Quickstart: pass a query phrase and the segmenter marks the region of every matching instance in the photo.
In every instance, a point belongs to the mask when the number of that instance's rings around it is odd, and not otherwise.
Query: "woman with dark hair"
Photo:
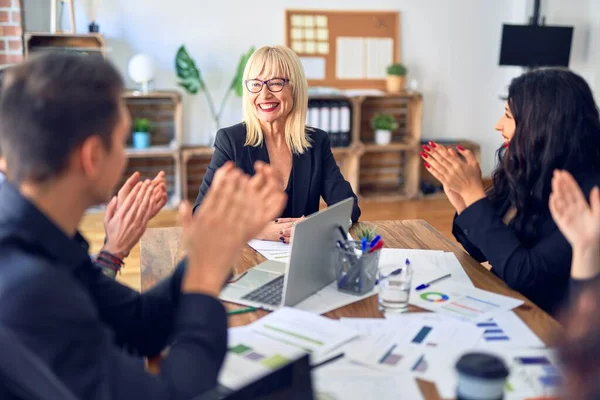
[[[552,219],[548,205],[554,169],[569,170],[587,194],[600,179],[600,118],[592,93],[587,83],[578,75],[566,69],[546,68],[525,73],[511,82],[504,114],[495,127],[502,135],[505,144],[498,151],[498,164],[492,175],[492,187],[484,190],[479,166],[472,153],[460,147],[456,150],[431,142],[421,154],[427,168],[443,184],[445,192],[456,210],[453,228],[454,236],[474,258],[481,262],[489,261],[493,272],[505,281],[509,287],[520,292],[549,313],[554,314],[568,292],[571,257],[571,247]]]

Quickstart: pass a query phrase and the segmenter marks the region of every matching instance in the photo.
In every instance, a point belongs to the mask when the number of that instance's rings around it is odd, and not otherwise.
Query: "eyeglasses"
[[[282,91],[285,85],[289,83],[289,79],[279,78],[275,78],[265,81],[254,79],[246,80],[245,83],[247,90],[252,93],[259,93],[262,89],[265,84],[266,84],[269,91],[274,92],[278,92]]]

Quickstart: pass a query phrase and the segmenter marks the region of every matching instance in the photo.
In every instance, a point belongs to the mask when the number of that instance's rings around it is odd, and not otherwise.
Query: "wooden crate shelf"
[[[181,199],[181,183],[180,179],[181,173],[181,161],[178,153],[161,156],[151,156],[130,158],[125,172],[117,188],[117,190],[123,185],[127,178],[137,171],[140,175],[140,180],[149,179],[153,179],[161,170],[165,172],[166,184],[167,182],[168,207],[177,206]]]
[[[179,154],[179,149],[168,146],[152,146],[144,149],[128,148],[126,150],[126,155],[130,158],[145,158],[154,156],[158,157],[165,156],[175,156]]]
[[[137,118],[146,118],[150,120],[152,125],[151,134],[151,146],[166,146],[175,149],[180,148],[183,134],[182,129],[182,97],[180,93],[176,91],[157,91],[146,94],[142,94],[133,91],[129,91],[123,94],[123,97],[129,110],[133,121]],[[132,145],[132,138],[130,138],[128,144]]]
[[[419,178],[418,151],[420,146],[422,107],[422,96],[416,92],[407,92],[398,94],[386,94],[379,96],[356,96],[348,97],[337,95],[321,95],[311,96],[311,100],[323,102],[329,101],[337,103],[343,101],[351,106],[352,119],[351,123],[352,139],[349,147],[333,148],[332,150],[346,180],[350,182],[355,192],[361,198],[376,198],[395,199],[416,197],[419,192]],[[371,119],[375,114],[384,112],[392,115],[399,121],[399,129],[393,133],[391,143],[387,145],[378,145],[374,143],[374,131],[371,127]]]
[[[106,59],[106,46],[104,36],[96,33],[86,34],[53,33],[24,33],[24,53],[26,58],[39,51],[70,51],[93,56],[99,56]]]
[[[424,197],[445,197],[441,183],[425,168],[422,162],[420,162],[419,167],[420,183],[419,181],[420,191]],[[456,148],[457,145],[460,145],[466,149],[472,151],[479,163],[481,163],[481,152],[480,145],[472,141],[463,139],[459,139],[455,140],[435,140],[435,142],[445,146],[448,146]],[[422,141],[419,145],[424,145],[428,143],[428,141]]]
[[[214,150],[212,147],[202,146],[196,147],[187,147],[182,150],[182,169],[183,191],[183,198],[188,200],[193,203],[194,203],[198,195],[201,184],[211,159]]]

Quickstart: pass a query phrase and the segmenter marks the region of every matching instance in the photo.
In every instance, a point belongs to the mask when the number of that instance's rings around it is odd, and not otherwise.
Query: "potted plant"
[[[243,72],[250,57],[254,52],[256,48],[252,47],[246,52],[241,55],[233,78],[222,99],[218,110],[209,90],[195,61],[190,55],[184,44],[177,51],[175,61],[175,65],[178,78],[179,78],[178,85],[184,88],[188,94],[193,95],[203,92],[206,98],[213,121],[215,126],[213,136],[220,127],[221,129],[220,119],[223,113],[227,101],[232,91],[237,97],[242,97],[243,93]],[[214,141],[214,135],[211,140]]]
[[[398,129],[399,124],[392,115],[388,114],[378,113],[371,118],[371,125],[375,132],[375,143],[379,145],[385,145],[391,142],[392,131]]]
[[[395,63],[387,67],[387,82],[386,80],[387,91],[391,93],[398,93],[404,91],[405,82],[405,78],[407,73],[407,69],[404,65],[399,63]]]
[[[150,147],[150,137],[151,123],[149,119],[145,118],[135,118],[133,126],[133,147],[137,149],[144,149]]]

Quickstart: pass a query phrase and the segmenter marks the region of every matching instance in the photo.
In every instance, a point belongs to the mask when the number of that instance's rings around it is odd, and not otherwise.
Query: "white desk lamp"
[[[141,93],[145,94],[149,93],[149,84],[155,77],[155,68],[153,60],[149,55],[143,54],[138,54],[131,58],[128,67],[129,77],[135,82],[141,86]]]

